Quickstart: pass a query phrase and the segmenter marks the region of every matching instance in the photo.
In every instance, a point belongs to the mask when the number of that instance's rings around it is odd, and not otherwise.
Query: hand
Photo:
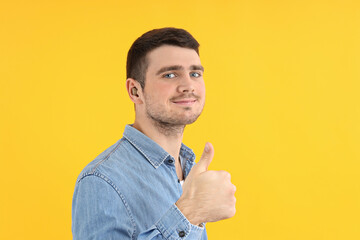
[[[192,168],[183,185],[183,193],[176,203],[176,205],[184,215],[192,224],[197,225],[204,222],[214,222],[232,217],[234,216],[236,211],[235,206],[236,199],[234,195],[237,188],[232,184],[230,179],[231,177],[229,173],[225,171],[209,171],[207,170],[214,156],[214,151],[213,147],[210,143],[206,143],[204,151],[198,163]]]

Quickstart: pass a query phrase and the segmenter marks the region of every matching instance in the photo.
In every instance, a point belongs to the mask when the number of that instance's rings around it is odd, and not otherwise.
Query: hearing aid
[[[137,88],[135,87],[134,86],[131,90],[132,95],[137,96],[138,96],[137,92]]]

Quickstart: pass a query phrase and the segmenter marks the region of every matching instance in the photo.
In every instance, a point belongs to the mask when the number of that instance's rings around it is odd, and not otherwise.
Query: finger
[[[201,172],[207,171],[207,170],[209,166],[212,161],[214,154],[214,149],[211,143],[207,142],[205,145],[205,147],[202,155],[198,163],[197,162],[197,167],[200,171]]]

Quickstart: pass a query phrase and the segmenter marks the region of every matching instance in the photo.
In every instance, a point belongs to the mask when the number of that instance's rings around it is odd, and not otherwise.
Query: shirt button
[[[180,231],[179,233],[179,237],[183,237],[187,234],[183,231]]]
[[[174,161],[171,159],[169,159],[168,162],[170,164],[172,164]]]

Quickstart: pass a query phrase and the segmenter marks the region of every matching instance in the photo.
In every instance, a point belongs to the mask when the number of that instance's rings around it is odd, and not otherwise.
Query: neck
[[[173,125],[165,123],[161,123],[153,121],[150,122],[146,121],[140,121],[136,119],[133,125],[134,129],[135,128],[150,138],[162,147],[166,151],[176,160],[179,158],[179,154],[183,137],[183,132],[186,125]]]

